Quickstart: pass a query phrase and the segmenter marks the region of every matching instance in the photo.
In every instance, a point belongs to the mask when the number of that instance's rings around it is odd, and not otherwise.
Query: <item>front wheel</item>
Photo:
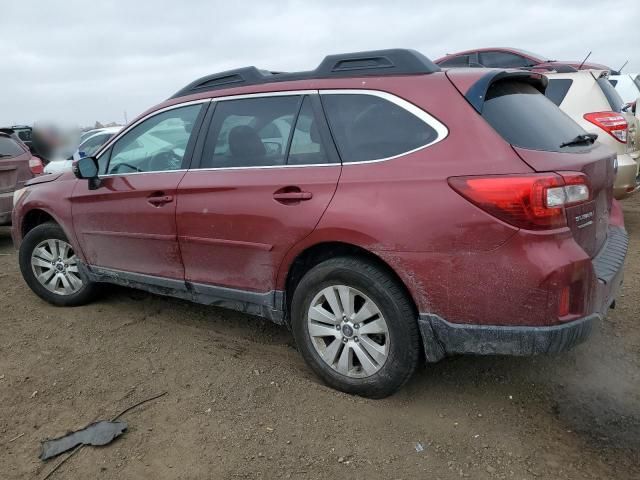
[[[87,279],[80,269],[78,259],[64,232],[60,226],[54,223],[46,223],[37,226],[26,235],[20,247],[19,254],[19,262],[22,275],[28,285],[39,297],[52,304],[62,306],[75,306],[84,304],[92,299],[94,292],[94,284]]]
[[[419,360],[419,335],[415,312],[410,300],[394,278],[376,264],[367,260],[353,257],[340,257],[323,262],[312,269],[302,278],[294,293],[291,310],[292,328],[296,342],[306,362],[328,385],[345,392],[372,398],[381,398],[389,395],[400,389],[413,373]]]

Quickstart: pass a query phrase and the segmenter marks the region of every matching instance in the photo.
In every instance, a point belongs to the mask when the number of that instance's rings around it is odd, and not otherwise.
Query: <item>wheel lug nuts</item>
[[[336,325],[336,330],[339,330],[337,331],[341,330],[341,327],[339,325]]]
[[[345,337],[342,338],[343,343],[347,343],[348,341],[349,340]]]
[[[359,340],[357,336],[352,339],[356,342],[360,341]]]
[[[354,328],[357,329],[359,329],[359,324],[354,324]]]

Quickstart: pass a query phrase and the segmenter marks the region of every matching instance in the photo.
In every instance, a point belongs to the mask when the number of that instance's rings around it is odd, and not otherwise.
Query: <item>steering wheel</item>
[[[112,169],[111,169],[109,173],[114,174],[120,173],[121,166],[122,167],[126,167],[131,169],[132,171],[137,172],[143,172],[140,169],[130,164],[126,163],[120,163],[117,165]]]
[[[175,170],[180,168],[182,161],[182,157],[176,154],[172,149],[168,149],[157,153],[150,158],[148,162],[149,171],[158,171]]]

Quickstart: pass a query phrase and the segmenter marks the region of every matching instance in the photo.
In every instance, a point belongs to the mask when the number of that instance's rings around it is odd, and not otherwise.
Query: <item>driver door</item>
[[[114,142],[98,159],[101,183],[99,188],[90,191],[88,182],[80,181],[73,192],[72,211],[75,232],[86,260],[91,266],[181,280],[184,280],[184,270],[177,241],[176,222],[176,195],[177,187],[185,173],[193,147],[198,126],[202,119],[206,102],[168,109],[146,118]]]

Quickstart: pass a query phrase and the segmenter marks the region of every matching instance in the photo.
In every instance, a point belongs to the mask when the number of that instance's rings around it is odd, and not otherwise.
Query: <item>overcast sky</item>
[[[476,47],[507,46],[523,48],[558,60],[582,59],[592,49],[590,60],[618,68],[629,58],[625,72],[640,72],[640,1],[634,0],[611,2],[592,0],[536,1],[514,0],[458,1],[412,0],[275,1],[153,0],[99,0],[92,2],[69,0],[4,1],[0,11],[0,126],[46,119],[83,125],[112,121],[123,122],[126,110],[129,120],[199,76],[235,67],[251,65],[273,70],[301,70],[314,68],[326,54],[395,47],[415,48],[434,60],[445,53]]]

